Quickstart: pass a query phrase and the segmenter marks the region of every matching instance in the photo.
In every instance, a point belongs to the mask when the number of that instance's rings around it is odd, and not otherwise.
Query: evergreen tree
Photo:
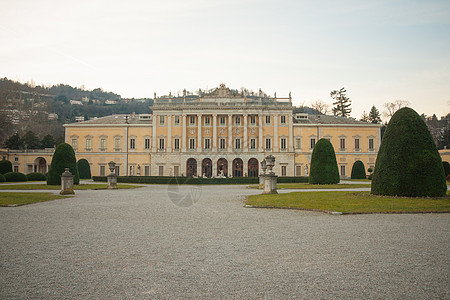
[[[1,160],[0,163],[0,174],[5,174],[11,172],[12,172],[12,163],[10,161],[6,160]]]
[[[380,112],[378,110],[375,106],[372,106],[371,111],[370,109],[368,121],[371,123],[376,124],[380,124],[381,122]]]
[[[49,134],[45,136],[44,137],[41,141],[41,147],[44,148],[51,148],[55,147],[55,141],[52,135]]]
[[[8,138],[5,142],[5,147],[9,149],[23,149],[24,144],[22,138],[18,135],[20,134],[16,133]]]
[[[362,161],[358,160],[359,161],[355,161],[355,162],[353,165],[351,173],[351,179],[366,179],[365,167]]]
[[[400,109],[394,114],[389,123],[381,143],[380,149],[377,157],[372,184],[372,194],[382,195],[416,197],[440,197],[445,196],[447,189],[446,182],[442,160],[437,150],[428,128],[422,119],[413,109],[405,107]]]
[[[77,165],[79,173],[80,179],[91,179],[91,173],[90,166],[89,162],[85,159],[80,159],[79,161],[78,159]]]
[[[367,122],[368,124],[369,120],[369,115],[365,112],[367,111],[363,111],[363,113],[361,117],[360,121],[365,122]]]
[[[309,184],[335,184],[340,182],[339,172],[336,159],[335,152],[331,143],[326,139],[323,138],[318,141],[313,150],[311,161],[309,180]]]
[[[331,98],[335,100],[332,104],[336,106],[333,110],[333,111],[337,116],[348,117],[350,114],[352,109],[350,108],[351,102],[351,100],[344,94],[347,92],[344,87],[339,90],[333,90],[330,94]]]
[[[29,149],[37,149],[40,147],[40,143],[41,144],[39,139],[34,132],[30,131],[27,131],[23,138],[23,142],[25,147]]]
[[[61,176],[65,169],[65,168],[69,168],[71,173],[74,177],[74,184],[79,184],[79,175],[77,166],[76,161],[75,153],[73,149],[68,143],[62,143],[56,147],[52,160],[50,168],[47,179],[47,185],[61,185]]]

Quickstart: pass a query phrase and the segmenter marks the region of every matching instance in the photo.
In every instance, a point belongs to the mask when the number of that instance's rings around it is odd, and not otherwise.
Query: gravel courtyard
[[[24,206],[0,208],[0,299],[19,298],[121,298],[322,298],[405,298],[450,298],[449,262],[450,252],[450,214],[364,215],[338,216],[306,211],[243,208],[245,196],[261,192],[241,186],[172,186],[156,185],[133,190],[97,190],[76,191],[76,197]]]

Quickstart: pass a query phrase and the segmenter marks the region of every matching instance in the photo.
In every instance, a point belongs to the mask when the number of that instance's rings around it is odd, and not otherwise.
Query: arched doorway
[[[193,158],[191,158],[187,160],[186,175],[188,177],[197,176],[197,161]]]
[[[212,163],[211,159],[207,158],[204,158],[202,162],[202,177],[211,177],[212,175]]]
[[[248,177],[258,177],[259,175],[259,167],[258,160],[254,158],[251,158],[248,162]]]
[[[238,158],[236,158],[235,160],[234,158],[232,165],[232,169],[233,177],[243,177],[243,163],[242,159]]]
[[[220,176],[222,171],[223,176],[227,177],[228,175],[228,163],[226,159],[224,158],[220,158],[217,163],[217,176]]]
[[[34,164],[34,172],[45,174],[47,173],[47,163],[44,157],[39,157],[35,159]]]

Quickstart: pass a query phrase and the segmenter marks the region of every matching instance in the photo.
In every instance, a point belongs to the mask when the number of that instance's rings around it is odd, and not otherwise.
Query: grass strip
[[[47,193],[30,193],[8,192],[0,192],[0,206],[17,206],[29,204],[34,203],[54,200],[67,198],[67,196],[54,195]]]
[[[0,190],[60,190],[61,186],[57,185],[35,184],[15,184],[13,185],[0,185]],[[103,189],[107,189],[107,184],[81,184],[79,185],[74,185],[74,190],[86,190]],[[124,184],[117,184],[118,189],[130,189],[142,187],[143,186]]]
[[[296,192],[283,194],[267,195],[254,195],[247,198],[247,205],[263,207],[292,208],[340,212],[345,213],[380,213],[425,212],[450,212],[450,198],[447,192],[447,197],[437,198],[418,198],[379,196],[372,195],[368,192],[334,191],[336,192]]]
[[[317,185],[306,183],[278,183],[277,185],[277,189],[338,189],[359,188],[369,188],[372,186],[369,184],[331,184]],[[251,188],[257,188],[260,186],[256,185],[252,185],[248,187]]]

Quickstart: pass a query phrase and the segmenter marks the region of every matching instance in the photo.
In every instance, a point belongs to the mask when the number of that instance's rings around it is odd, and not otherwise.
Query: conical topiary
[[[390,121],[384,134],[376,162],[371,191],[372,194],[383,195],[417,197],[434,197],[445,196],[447,188],[442,161],[427,127],[421,117],[412,108],[402,108],[396,112]]]
[[[320,139],[315,146],[312,154],[309,181],[310,184],[335,184],[340,182],[339,172],[336,159],[335,152],[331,143],[326,139]]]
[[[81,179],[91,179],[91,173],[90,166],[89,162],[85,159],[80,159],[79,161],[78,159],[77,165],[80,178]]]
[[[71,173],[74,177],[74,184],[79,184],[79,175],[76,163],[76,159],[74,150],[69,144],[65,143],[60,143],[56,148],[52,160],[50,168],[47,179],[47,185],[61,185],[61,175],[65,170],[65,168],[69,168]]]
[[[351,173],[351,179],[367,179],[363,162],[359,160],[357,160],[353,165]]]
[[[6,160],[1,160],[0,163],[0,174],[5,174],[9,172],[12,172],[12,163],[10,161]]]

